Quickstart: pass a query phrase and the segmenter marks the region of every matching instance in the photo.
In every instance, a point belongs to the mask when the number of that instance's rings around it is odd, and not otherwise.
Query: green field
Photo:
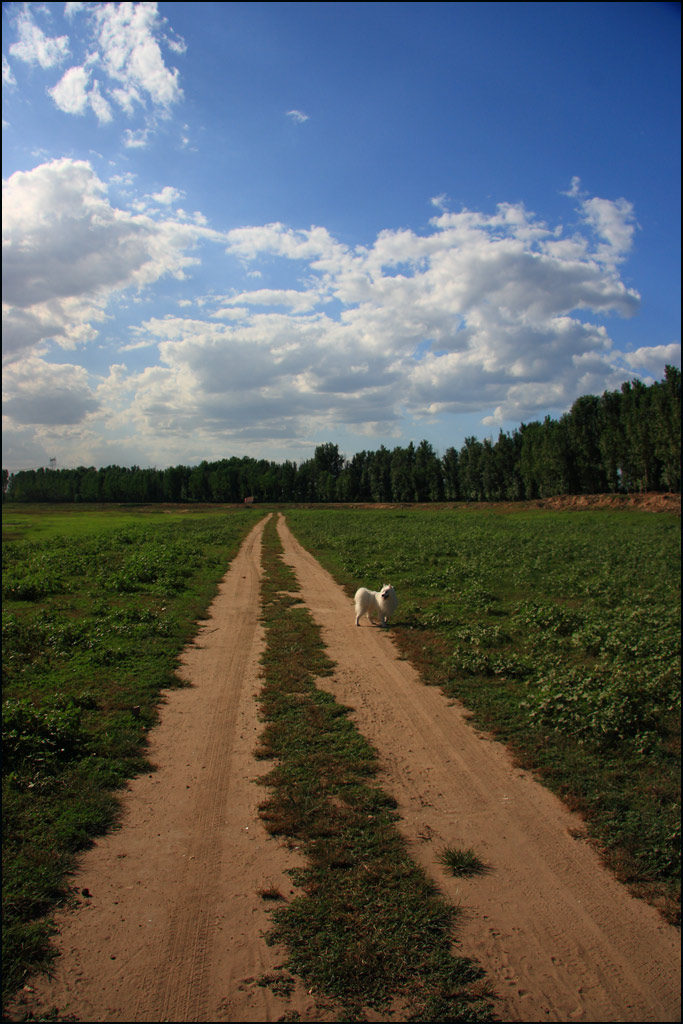
[[[293,508],[285,512],[293,532],[350,588],[394,583],[401,603],[392,630],[402,651],[419,666],[427,683],[440,685],[472,709],[478,723],[493,730],[573,806],[582,810],[609,863],[624,881],[676,919],[680,888],[680,519],[631,511],[500,513],[480,510],[406,507],[397,509]],[[266,509],[48,506],[3,509],[3,965],[3,992],[11,992],[50,958],[50,912],[68,891],[65,879],[77,853],[117,820],[116,790],[145,767],[145,739],[155,721],[160,689],[174,684],[178,653],[193,634],[243,536]]]
[[[378,589],[385,581],[395,585],[401,603],[392,629],[401,650],[422,668],[423,677],[472,709],[476,722],[512,745],[520,762],[532,768],[573,807],[582,811],[609,864],[631,888],[660,906],[670,920],[678,920],[680,898],[680,521],[677,516],[622,511],[566,512],[409,508],[293,510],[286,517],[295,535],[353,592],[358,585]]]
[[[160,689],[178,684],[173,673],[179,652],[194,632],[244,535],[261,513],[239,507],[191,511],[114,507],[53,507],[42,505],[3,512],[3,995],[13,992],[30,971],[45,964],[50,955],[48,914],[65,893],[65,878],[77,852],[117,821],[116,790],[145,766],[146,733],[155,721]]]

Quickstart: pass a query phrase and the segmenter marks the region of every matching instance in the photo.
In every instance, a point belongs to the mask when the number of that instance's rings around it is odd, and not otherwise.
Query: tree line
[[[159,470],[116,466],[26,470],[11,474],[3,469],[3,499],[19,502],[105,502],[128,503],[173,502],[243,502],[246,497],[266,502],[400,502],[525,500],[558,495],[680,490],[681,370],[667,365],[664,380],[648,386],[637,380],[622,385],[619,391],[581,397],[557,420],[550,417],[521,425],[510,433],[500,432],[496,442],[468,437],[459,450],[451,446],[440,457],[427,440],[399,448],[360,452],[347,460],[331,442],[317,446],[313,457],[299,464],[241,457]]]

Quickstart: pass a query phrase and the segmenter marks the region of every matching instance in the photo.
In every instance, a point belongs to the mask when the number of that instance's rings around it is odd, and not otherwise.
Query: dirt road
[[[196,641],[183,658],[183,674],[193,686],[170,693],[150,750],[157,772],[134,781],[125,797],[122,828],[86,854],[75,884],[93,895],[59,920],[61,957],[54,982],[38,984],[26,997],[28,1007],[56,1005],[83,1021],[270,1021],[294,1009],[306,1020],[329,1020],[301,986],[288,1001],[256,983],[282,961],[281,951],[266,946],[260,934],[267,928],[267,914],[258,889],[273,882],[285,890],[293,856],[265,833],[256,814],[261,794],[254,781],[263,770],[251,756],[259,730],[254,704],[262,639],[257,615],[261,522],[248,538],[227,575]],[[481,961],[498,993],[497,1013],[507,1021],[678,1021],[680,937],[654,910],[630,897],[603,868],[581,835],[581,822],[525,772],[515,767],[505,748],[475,733],[459,708],[433,689],[423,686],[409,664],[398,659],[389,631],[354,623],[352,603],[316,561],[299,546],[279,518],[286,559],[294,568],[337,670],[321,683],[355,710],[354,721],[381,754],[385,787],[398,801],[404,831],[414,856],[465,911],[457,934],[462,952]],[[447,879],[435,857],[446,843],[472,846],[490,868],[488,875],[470,880]]]

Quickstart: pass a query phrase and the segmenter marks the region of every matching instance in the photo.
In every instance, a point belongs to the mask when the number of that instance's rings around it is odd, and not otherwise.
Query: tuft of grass
[[[297,598],[297,581],[282,559],[274,520],[264,530],[263,614],[268,645],[263,658],[264,684],[259,703],[264,724],[258,754],[274,763],[261,782],[270,790],[259,811],[270,833],[282,836],[306,856],[307,865],[290,873],[301,894],[273,910],[268,943],[282,943],[288,950],[287,968],[320,996],[337,1001],[345,1020],[365,1020],[366,1015],[400,1007],[404,1020],[487,1021],[493,1018],[482,969],[470,959],[453,955],[452,946],[457,910],[443,898],[421,868],[411,860],[396,825],[396,803],[373,779],[378,769],[376,752],[349,720],[348,710],[315,683],[333,671],[317,627]]]
[[[486,870],[486,866],[471,848],[462,849],[452,846],[446,846],[437,856],[438,860],[448,871],[452,875],[458,877],[469,877],[483,874]]]
[[[262,975],[256,980],[259,987],[270,988],[274,995],[286,998],[292,994],[295,986],[295,979],[290,975],[282,971],[276,971],[271,973]]]
[[[277,886],[273,884],[270,884],[265,886],[260,887],[257,892],[261,899],[268,901],[284,901],[285,897]]]

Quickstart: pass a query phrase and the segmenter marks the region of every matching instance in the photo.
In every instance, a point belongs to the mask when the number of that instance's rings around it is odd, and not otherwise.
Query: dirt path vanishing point
[[[257,979],[277,968],[284,954],[262,940],[269,919],[258,889],[273,883],[287,892],[295,855],[266,834],[256,812],[263,793],[254,782],[265,769],[251,756],[260,730],[255,704],[263,639],[259,618],[261,520],[243,544],[196,639],[182,657],[182,675],[192,684],[187,690],[171,691],[150,741],[150,756],[158,771],[133,781],[125,795],[122,827],[85,854],[74,884],[92,894],[77,909],[58,916],[60,956],[53,982],[38,982],[23,997],[24,1009],[55,1006],[81,1021],[271,1021],[294,1009],[307,1021],[331,1019],[300,984],[290,999],[277,997]],[[457,930],[460,949],[483,964],[498,994],[497,1012],[502,1021],[674,1021],[679,1019],[680,935],[646,905],[632,898],[601,866],[593,850],[580,838],[581,822],[527,773],[515,767],[505,747],[475,733],[459,706],[421,682],[409,663],[399,660],[389,631],[354,623],[352,602],[312,556],[299,546],[280,519],[286,561],[296,569],[304,600],[320,627],[337,671],[321,683],[354,709],[354,721],[381,754],[384,787],[396,797],[412,855],[431,873],[448,897],[465,909]],[[472,846],[490,868],[489,875],[469,880],[447,879],[436,860],[439,849],[449,843]]]

